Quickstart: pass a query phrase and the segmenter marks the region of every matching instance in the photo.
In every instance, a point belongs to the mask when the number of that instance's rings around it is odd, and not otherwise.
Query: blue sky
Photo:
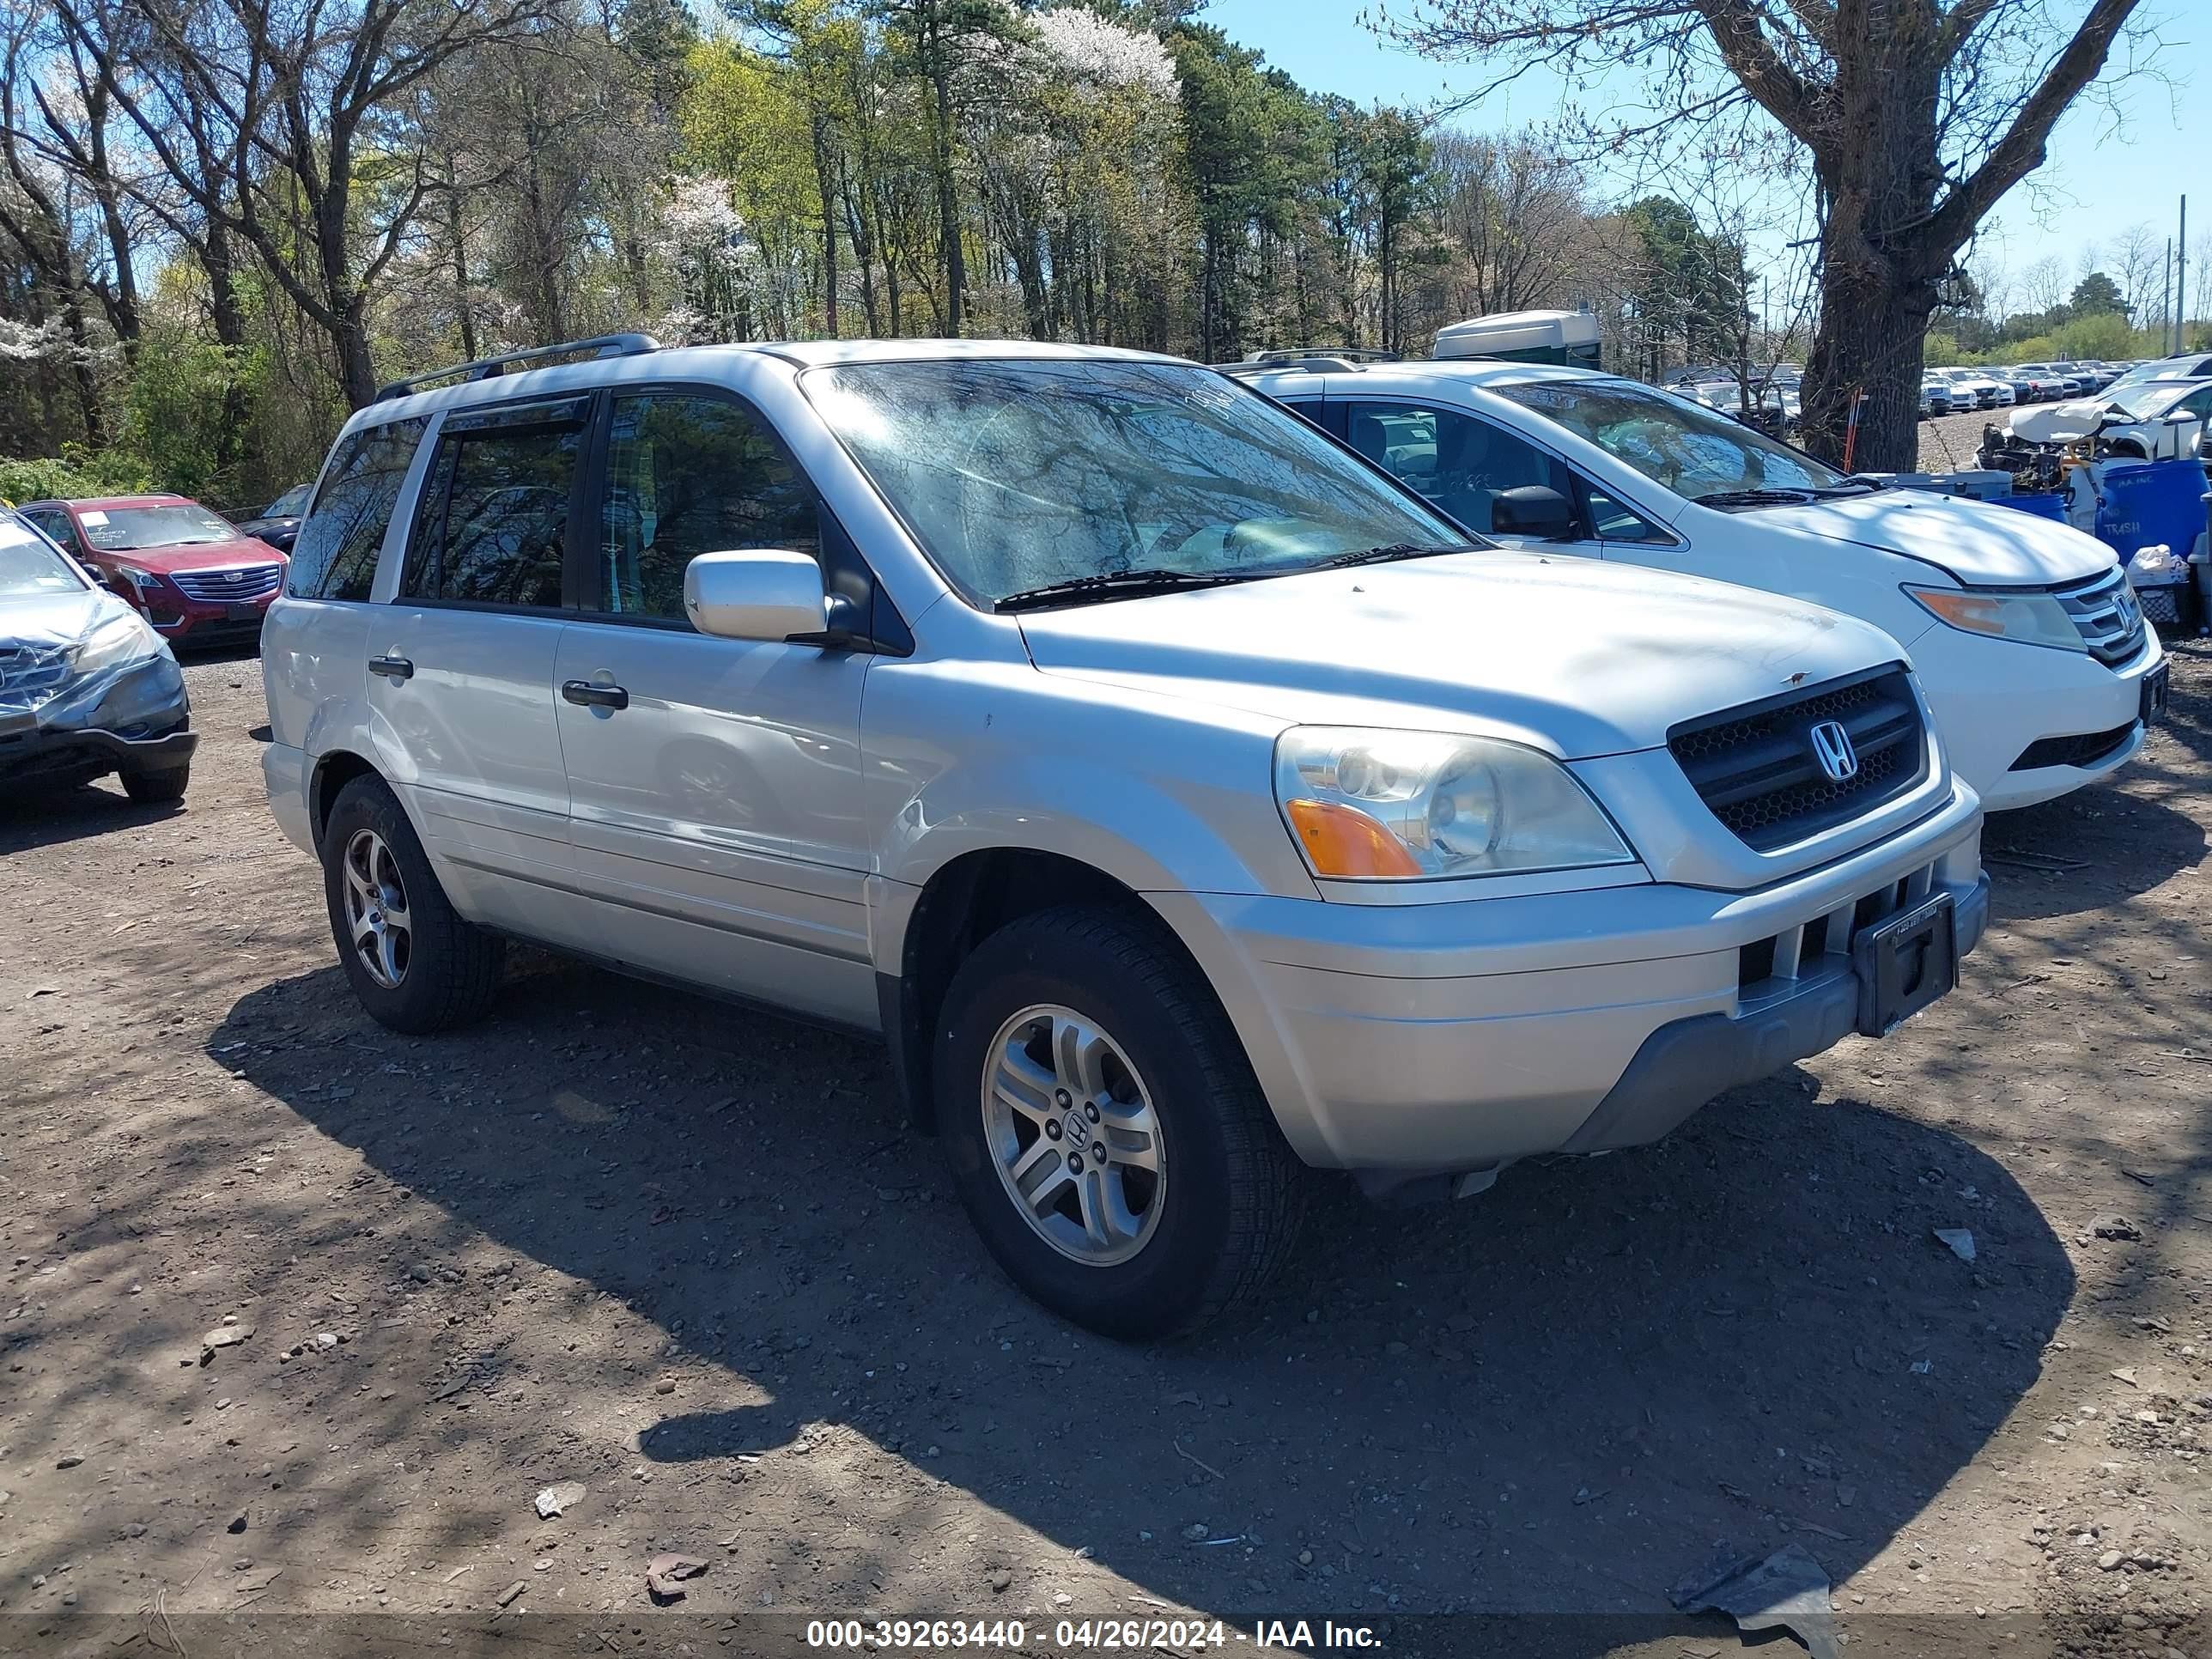
[[[2073,267],[2085,242],[2106,242],[2132,223],[2148,222],[2164,236],[2172,231],[2178,191],[2196,182],[2190,241],[2212,222],[2212,4],[2204,0],[2151,0],[2164,21],[2154,66],[2172,82],[2171,88],[2145,76],[2121,88],[2125,121],[2116,131],[2110,112],[2085,100],[2069,112],[2054,135],[2046,167],[2001,204],[1991,232],[1999,256],[2014,272],[2048,254]],[[1425,100],[1471,90],[1480,80],[1474,68],[1434,64],[1385,46],[1359,22],[1363,0],[1212,0],[1200,16],[1243,44],[1260,50],[1310,90],[1338,93],[1359,101]],[[1471,130],[1496,131],[1540,123],[1555,112],[1559,83],[1532,76],[1459,118]]]

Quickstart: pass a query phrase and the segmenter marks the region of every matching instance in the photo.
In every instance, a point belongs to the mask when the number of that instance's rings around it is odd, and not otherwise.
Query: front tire
[[[144,805],[176,804],[184,801],[188,784],[189,768],[179,767],[161,771],[125,772],[121,778],[122,786],[129,799],[135,804]]]
[[[412,1035],[428,1034],[471,1023],[484,1014],[498,991],[503,943],[461,919],[442,891],[411,825],[392,792],[380,779],[359,776],[342,787],[324,828],[321,847],[329,916],[339,957],[356,995],[374,1018],[392,1030]]]
[[[1158,921],[1106,908],[1067,907],[1024,916],[984,940],[956,971],[943,1005],[933,1068],[938,1119],[961,1200],[992,1255],[1025,1292],[1074,1322],[1119,1339],[1153,1339],[1190,1329],[1256,1296],[1290,1251],[1304,1212],[1310,1176],[1284,1140],[1233,1031],[1211,991]]]

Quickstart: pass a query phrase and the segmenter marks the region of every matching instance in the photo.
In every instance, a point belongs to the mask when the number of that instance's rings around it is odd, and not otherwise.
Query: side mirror
[[[702,634],[728,639],[780,642],[798,635],[817,635],[826,630],[828,607],[821,570],[815,557],[785,550],[744,550],[701,555],[691,560],[685,570],[684,596],[685,614]]]
[[[1549,486],[1528,485],[1512,488],[1498,493],[1492,500],[1492,532],[1497,534],[1511,534],[1540,539],[1558,540],[1570,539],[1574,533],[1573,514],[1566,497]]]

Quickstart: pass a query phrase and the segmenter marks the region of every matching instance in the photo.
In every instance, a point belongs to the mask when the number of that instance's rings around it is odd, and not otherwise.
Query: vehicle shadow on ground
[[[2014,1410],[2074,1291],[2066,1253],[2002,1166],[1958,1137],[1854,1099],[1820,1100],[1802,1071],[1733,1092],[1655,1149],[1510,1170],[1489,1195],[1450,1207],[1387,1213],[1332,1195],[1290,1274],[1252,1320],[1170,1346],[1126,1347],[1074,1330],[1028,1304],[997,1274],[943,1186],[935,1146],[906,1128],[878,1050],[848,1038],[565,966],[526,975],[478,1030],[416,1042],[369,1025],[334,968],[271,984],[240,1000],[206,1042],[210,1054],[446,1214],[448,1257],[489,1239],[652,1320],[686,1382],[683,1400],[653,1401],[634,1443],[647,1464],[814,1480],[856,1436],[1166,1599],[1225,1613],[1421,1610],[1663,1613],[1664,1590],[1726,1540],[1756,1554],[1799,1541],[1839,1581],[1867,1561],[1965,1468]],[[633,1386],[536,1314],[486,1365],[523,1369],[572,1404]],[[331,1250],[382,1249],[397,1279],[407,1243],[357,1244],[352,1225],[256,1213],[239,1224],[327,1232]],[[421,1395],[364,1411],[372,1442],[424,1435]],[[1960,1226],[1976,1238],[1971,1265],[1931,1235]],[[992,1604],[982,1584],[946,1583],[947,1605]],[[477,1430],[447,1422],[435,1431],[453,1447]]]
[[[139,829],[186,810],[174,803],[142,805],[131,801],[112,779],[100,784],[85,784],[60,788],[27,787],[0,794],[0,857],[94,836]]]

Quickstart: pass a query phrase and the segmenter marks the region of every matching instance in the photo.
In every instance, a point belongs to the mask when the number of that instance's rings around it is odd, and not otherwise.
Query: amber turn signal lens
[[[1329,877],[1418,877],[1424,872],[1412,853],[1373,817],[1346,805],[1301,799],[1290,802],[1286,811],[1316,873]]]

